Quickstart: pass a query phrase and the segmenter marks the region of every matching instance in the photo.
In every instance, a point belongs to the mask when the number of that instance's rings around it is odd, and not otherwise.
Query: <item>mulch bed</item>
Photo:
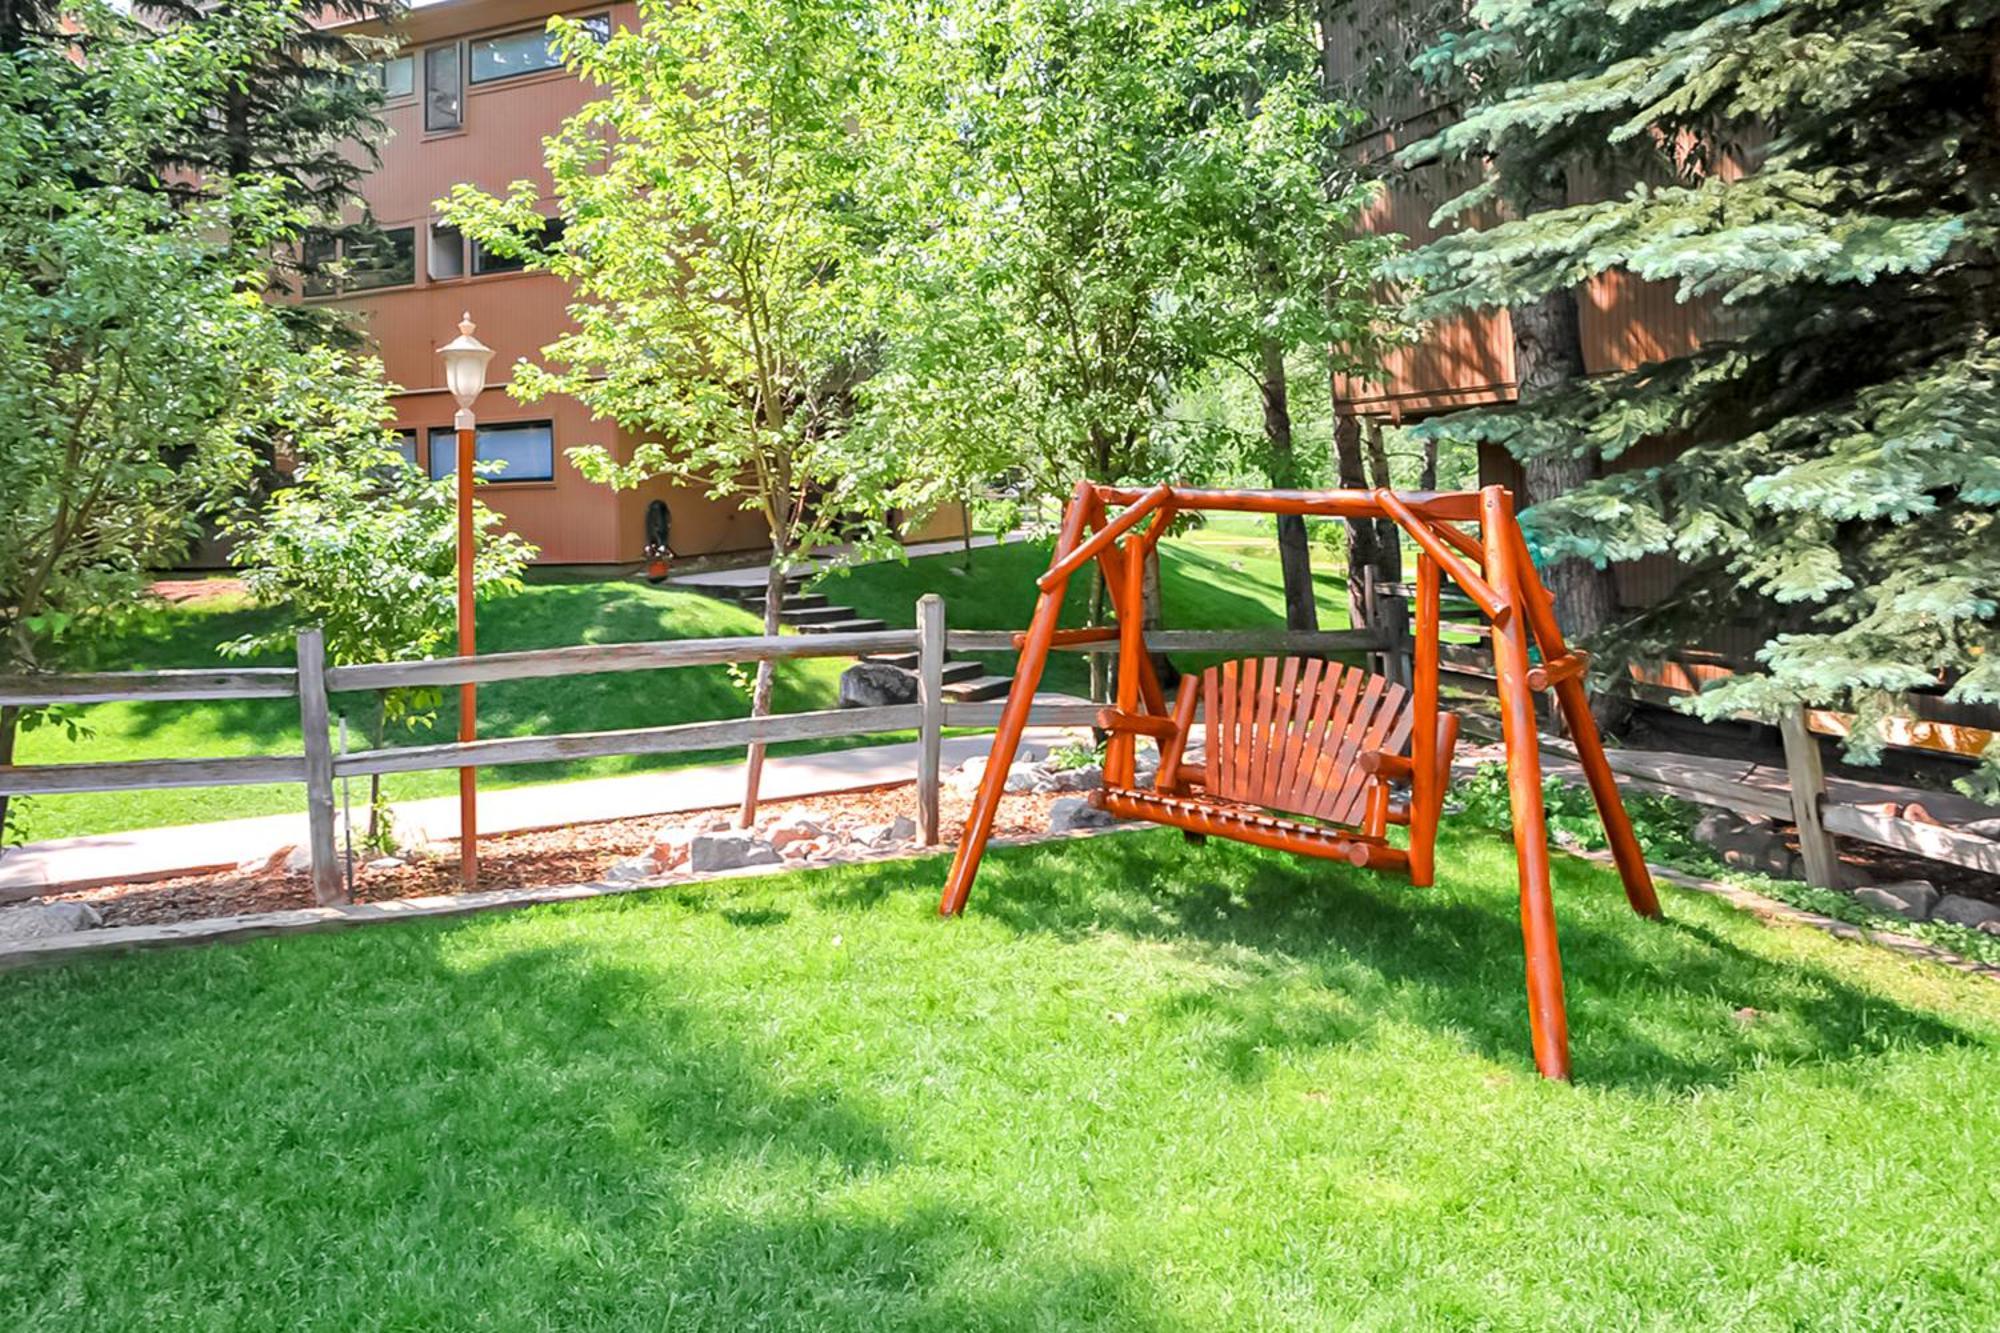
[[[647,852],[660,829],[734,816],[730,807],[481,837],[479,889],[488,891],[600,880],[613,865]],[[296,909],[314,906],[309,876],[276,870],[236,871],[138,883],[105,885],[41,899],[88,902],[101,914],[105,926],[153,925],[231,915]],[[354,877],[354,901],[373,902],[462,892],[456,840],[439,840],[430,855],[393,867],[375,868],[360,854]],[[821,822],[889,823],[899,816],[916,819],[915,784],[907,784],[759,805],[759,825],[795,814]],[[1015,794],[1004,796],[994,830],[995,837],[1035,836],[1048,830],[1049,809],[1058,795]],[[946,786],[941,801],[941,848],[956,846],[969,810],[971,796]]]

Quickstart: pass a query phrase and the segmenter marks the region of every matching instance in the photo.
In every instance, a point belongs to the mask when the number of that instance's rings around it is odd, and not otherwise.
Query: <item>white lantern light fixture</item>
[[[456,424],[459,429],[469,428],[472,407],[486,386],[485,371],[494,351],[474,337],[475,326],[467,311],[459,323],[460,336],[438,349],[444,361],[446,384],[459,405],[461,421]]]

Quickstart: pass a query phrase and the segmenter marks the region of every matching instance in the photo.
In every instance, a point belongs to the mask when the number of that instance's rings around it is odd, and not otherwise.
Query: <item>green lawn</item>
[[[488,604],[480,613],[480,647],[489,652],[570,645],[760,633],[758,618],[714,599],[627,580],[595,581],[544,571],[522,595]],[[499,683],[480,688],[480,734],[490,737],[657,726],[746,715],[749,700],[722,666]],[[77,710],[91,736],[74,744],[52,728],[21,739],[18,762],[33,764],[299,752],[297,706],[281,699],[206,703],[108,704]],[[894,626],[911,626],[917,596],[935,589],[950,599],[952,623],[961,628],[1024,628],[1034,601],[1034,579],[1049,563],[1046,543],[975,549],[969,574],[958,554],[870,566],[822,581],[822,591]],[[1186,629],[1283,623],[1278,566],[1270,537],[1241,529],[1203,532],[1170,544],[1163,559],[1163,604],[1172,624]],[[303,810],[302,787],[272,786],[41,797],[26,804],[23,821],[29,838],[49,838]],[[226,598],[167,607],[145,616],[107,647],[99,664],[107,670],[221,665],[216,645],[276,623],[277,614]],[[729,758],[738,751],[503,767],[481,774],[488,787],[602,776]],[[834,707],[842,661],[817,660],[780,665],[775,706],[782,712]],[[443,795],[456,789],[451,771],[394,775],[385,781],[394,800]],[[1087,683],[1082,657],[1062,654],[1046,679],[1045,688],[1082,691]],[[398,743],[430,743],[456,734],[456,697],[449,694],[434,730],[398,734]],[[1343,583],[1320,580],[1329,626],[1345,623]],[[358,696],[340,700],[357,728],[370,703]],[[852,740],[774,747],[779,752],[866,743]],[[1079,579],[1072,622],[1081,624],[1085,590]],[[1012,658],[995,656],[994,669],[1011,673]]]
[[[593,643],[756,634],[762,623],[745,611],[707,597],[627,582],[547,581],[481,609],[479,646],[487,652]],[[643,673],[583,675],[482,685],[478,704],[482,736],[501,736],[654,726],[746,715],[749,699],[721,666]],[[92,735],[77,744],[46,728],[22,737],[20,763],[49,763],[300,752],[297,704],[283,699],[195,703],[107,704],[79,710]],[[303,789],[294,785],[39,797],[26,808],[29,836],[41,838],[303,810]],[[102,663],[107,669],[215,666],[218,644],[277,622],[278,614],[226,598],[174,606],[149,615],[108,648]],[[490,787],[605,775],[729,757],[721,752],[486,769],[481,781]],[[829,660],[781,664],[777,675],[776,706],[785,712],[832,706],[841,664]],[[440,795],[456,789],[452,772],[396,774],[384,781],[394,799]],[[435,728],[394,736],[399,743],[427,744],[456,735],[456,691],[448,691]],[[359,726],[370,705],[365,696],[336,696],[355,727],[349,743],[365,748]],[[272,655],[263,664],[289,665],[289,655]]]
[[[1038,596],[1034,580],[1050,566],[1050,545],[1041,541],[975,549],[970,556],[947,554],[835,573],[821,579],[814,590],[894,625],[911,625],[916,598],[934,590],[946,598],[949,626],[958,629],[1021,629],[1027,626]],[[1270,524],[1222,521],[1162,544],[1160,600],[1164,625],[1178,629],[1283,628],[1282,576]],[[1321,551],[1314,551],[1322,629],[1347,628],[1344,566]],[[1053,657],[1042,688],[1080,693],[1088,686],[1087,662],[1080,654],[1060,653]],[[1068,592],[1063,623],[1072,627],[1086,623],[1090,580],[1078,576]],[[979,655],[1003,675],[1013,672],[1012,655]],[[1203,659],[1190,656],[1184,665],[1198,665]]]
[[[1989,1329],[2000,1325],[2000,988],[1800,929],[1769,928],[1701,896],[1666,888],[1668,923],[1631,918],[1611,873],[1564,857],[1556,865],[1579,1083],[1541,1083],[1528,1058],[1510,848],[1486,834],[1449,830],[1436,891],[1219,842],[1190,851],[1169,831],[995,852],[963,922],[932,916],[942,860],[829,870],[483,918],[90,962],[0,980],[0,1327],[44,1330],[173,1328],[932,1329]]]

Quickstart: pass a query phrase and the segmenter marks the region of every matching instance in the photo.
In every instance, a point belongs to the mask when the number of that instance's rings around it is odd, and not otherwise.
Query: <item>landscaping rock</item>
[[[1742,831],[1747,821],[1733,811],[1714,809],[1703,814],[1691,832],[1697,840],[1710,845],[1718,845],[1724,840]]]
[[[1888,884],[1864,886],[1855,890],[1854,895],[1857,900],[1878,910],[1894,913],[1916,921],[1927,920],[1940,900],[1939,892],[1929,881],[1912,880]]]
[[[284,873],[291,874],[309,873],[311,869],[311,852],[304,844],[286,849],[281,866]]]
[[[1961,831],[2000,842],[2000,817],[1975,821],[1961,826]]]
[[[609,868],[602,877],[605,881],[615,883],[626,883],[639,881],[653,877],[661,873],[662,867],[649,856],[639,856],[620,861]]]
[[[790,845],[818,839],[824,836],[826,830],[819,824],[802,816],[789,816],[772,825],[765,836],[773,848],[783,854]]]
[[[1049,775],[1049,790],[1057,792],[1079,792],[1091,790],[1101,785],[1103,781],[1103,771],[1100,765],[1089,764],[1080,767],[1055,771]]]
[[[843,671],[839,681],[838,696],[842,708],[890,706],[918,702],[918,681],[912,673],[883,663],[859,662]]]
[[[686,864],[689,858],[691,844],[700,832],[689,826],[665,826],[655,833],[649,856],[664,870],[676,869]]]
[[[879,849],[910,841],[916,836],[917,830],[915,822],[907,816],[898,816],[889,823],[866,826],[855,831],[855,840],[868,847]]]
[[[403,868],[407,864],[406,860],[400,857],[391,855],[377,858],[366,863],[366,869],[380,871],[390,871]]]
[[[1027,793],[1033,791],[1044,776],[1035,763],[1020,761],[1010,767],[1003,790],[1008,793]]]
[[[742,830],[731,830],[724,832],[707,832],[694,838],[690,846],[689,865],[694,872],[701,873],[780,863],[780,856],[770,843]]]
[[[84,902],[54,902],[0,908],[0,942],[17,943],[87,930],[101,925],[102,919],[96,909]]]
[[[1117,822],[1111,814],[1091,804],[1082,797],[1067,797],[1055,802],[1050,809],[1049,830],[1053,833],[1063,833],[1083,829],[1108,827]]]
[[[967,760],[955,770],[946,780],[948,785],[961,794],[974,792],[983,778],[988,762],[988,756],[980,755]]]
[[[1792,852],[1773,821],[1761,819],[1752,821],[1738,819],[1735,829],[1717,829],[1717,836],[1709,843],[1720,852],[1725,863],[1737,869],[1783,877],[1790,875]]]
[[[2000,923],[2000,906],[1961,895],[1947,894],[1938,901],[1931,913],[1931,920],[1975,928],[1983,928],[1990,923]]]

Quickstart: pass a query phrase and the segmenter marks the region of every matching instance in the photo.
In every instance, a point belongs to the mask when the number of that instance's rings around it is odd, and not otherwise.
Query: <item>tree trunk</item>
[[[13,764],[16,737],[19,725],[20,707],[15,705],[0,706],[0,768]],[[0,845],[4,845],[7,828],[7,818],[12,798],[8,794],[0,793]]]
[[[1566,288],[1510,310],[1519,405],[1528,410],[1583,379],[1586,369],[1580,331],[1580,311],[1575,291]],[[1611,572],[1579,559],[1566,559],[1541,569],[1541,577],[1551,592],[1566,642],[1572,645],[1586,645],[1612,621],[1616,612],[1615,584]],[[1564,496],[1596,478],[1595,459],[1559,451],[1524,460],[1524,508]],[[1596,691],[1592,708],[1601,729],[1614,730],[1629,714],[1629,702]],[[1530,204],[1530,213],[1561,206],[1567,196],[1565,177],[1554,171]]]
[[[1435,435],[1426,435],[1422,442],[1422,460],[1419,484],[1419,489],[1425,491],[1436,491],[1438,484],[1439,445]]]
[[[1346,524],[1347,568],[1346,576],[1350,626],[1359,628],[1367,625],[1365,598],[1365,570],[1378,564],[1379,533],[1373,520],[1348,520]],[[1359,418],[1350,413],[1342,413],[1336,417],[1335,432],[1337,483],[1342,490],[1367,490]]]
[[[367,844],[372,847],[378,847],[381,833],[380,816],[383,810],[382,795],[382,774],[376,773],[370,775],[368,806]],[[386,695],[378,690],[376,698],[370,735],[370,747],[379,750],[383,747],[386,734]]]
[[[775,542],[767,575],[764,614],[764,635],[776,638],[780,630],[787,575],[783,553]],[[766,746],[762,742],[748,746],[745,789],[737,822],[740,828],[750,828],[755,822]],[[758,663],[752,695],[751,717],[762,717],[770,714],[773,684],[773,662],[767,658]]]
[[[1278,489],[1298,488],[1301,480],[1294,444],[1283,348],[1276,340],[1264,339],[1260,341],[1260,391],[1271,484]],[[1276,524],[1283,583],[1287,629],[1311,633],[1319,628],[1307,527],[1301,515],[1279,515]]]
[[[1374,520],[1376,532],[1376,568],[1378,583],[1401,582],[1403,570],[1401,530],[1392,519],[1383,518]],[[1362,427],[1371,487],[1389,490],[1393,486],[1393,478],[1380,420],[1371,416]]]

